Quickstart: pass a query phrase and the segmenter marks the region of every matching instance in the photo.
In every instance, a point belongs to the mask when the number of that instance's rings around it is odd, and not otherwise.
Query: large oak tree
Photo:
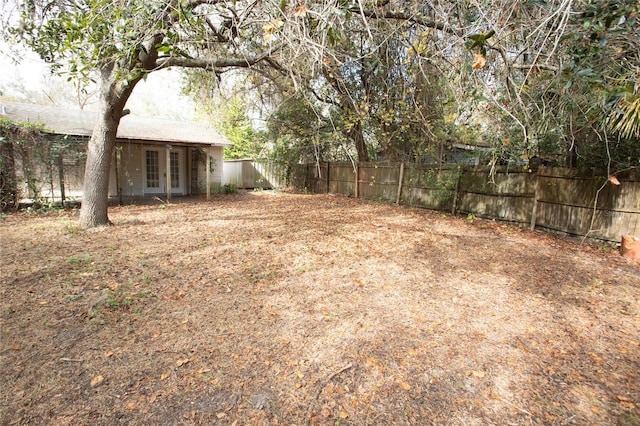
[[[281,44],[265,42],[262,36],[262,27],[280,13],[278,8],[258,7],[256,2],[203,0],[182,1],[174,0],[139,1],[135,0],[60,0],[46,1],[32,0],[22,5],[20,21],[13,31],[13,36],[22,40],[58,70],[82,81],[97,74],[99,78],[99,117],[88,146],[80,221],[84,228],[109,224],[107,212],[109,172],[120,120],[127,112],[125,106],[137,83],[146,77],[148,73],[174,66],[200,68],[218,72],[231,68],[255,66],[280,49]]]
[[[115,135],[127,101],[137,83],[150,72],[174,66],[205,69],[214,74],[239,67],[273,71],[290,81],[292,89],[340,111],[344,135],[351,141],[360,161],[368,160],[369,150],[364,132],[376,133],[378,146],[406,139],[409,132],[419,128],[426,138],[436,134],[432,127],[447,122],[463,127],[474,125],[503,152],[527,158],[537,153],[545,137],[573,141],[591,137],[607,139],[606,117],[623,138],[637,133],[638,113],[638,2],[630,0],[550,0],[478,2],[472,1],[362,0],[278,1],[242,0],[30,0],[22,4],[21,20],[12,33],[57,67],[82,80],[97,72],[100,79],[100,117],[89,145],[80,224],[89,227],[108,223],[107,206],[109,167],[115,144]],[[436,86],[445,82],[454,104],[443,109],[443,91]]]

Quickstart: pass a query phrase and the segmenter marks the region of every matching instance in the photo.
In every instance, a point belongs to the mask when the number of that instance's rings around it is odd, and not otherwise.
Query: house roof
[[[133,115],[126,115],[121,119],[117,134],[118,139],[164,142],[201,146],[228,146],[232,143],[212,127],[204,123],[178,121],[165,119],[141,117]],[[94,126],[98,119],[98,112],[66,109],[58,107],[11,102],[0,100],[0,116],[19,122],[29,122],[43,124],[46,130],[56,134],[75,136],[91,136]]]

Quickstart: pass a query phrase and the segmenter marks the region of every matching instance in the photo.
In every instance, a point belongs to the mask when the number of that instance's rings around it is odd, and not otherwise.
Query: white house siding
[[[195,154],[194,150],[191,150],[189,158],[191,189],[194,193],[206,193],[206,163],[202,162],[198,162],[197,166],[197,170],[194,170],[192,161]],[[215,160],[211,171],[210,182],[212,186],[212,190],[222,185],[223,167],[223,147],[216,147],[208,147],[209,155]]]
[[[223,180],[223,166],[224,162],[223,153],[223,147],[210,147],[210,155],[215,158],[215,164],[213,172],[211,178],[212,183],[216,184],[221,185]]]
[[[136,144],[130,144],[126,143],[118,146],[120,150],[120,157],[118,167],[120,171],[120,186],[122,189],[122,195],[126,197],[133,196],[140,196],[144,194],[143,189],[143,146]],[[112,160],[109,187],[109,196],[114,197],[118,196],[116,173],[116,162]]]
[[[160,179],[166,179],[165,171],[166,167],[166,145],[136,144],[126,144],[121,145],[119,169],[120,169],[120,184],[123,197],[162,194],[166,194],[165,181],[162,182],[162,186],[156,193],[145,186],[145,163],[147,150],[158,150],[160,163]],[[180,191],[173,190],[171,195],[182,195],[206,192],[206,164],[202,162],[197,164],[197,168],[194,172],[192,161],[196,148],[173,145],[172,151],[182,153],[180,162],[182,170],[181,178],[184,179],[183,186]],[[209,152],[215,160],[211,181],[212,185],[221,185],[222,179],[223,147],[209,147]],[[116,180],[116,164],[112,161],[109,189],[109,194],[112,198],[118,196]],[[197,184],[195,186],[192,178],[195,171],[197,178]]]

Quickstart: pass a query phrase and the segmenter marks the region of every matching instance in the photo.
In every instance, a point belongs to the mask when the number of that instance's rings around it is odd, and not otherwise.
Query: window
[[[160,184],[159,161],[159,152],[150,150],[146,152],[146,183],[147,187],[152,188],[159,188]]]
[[[170,152],[170,170],[171,188],[179,188],[180,186],[179,161],[179,152]]]

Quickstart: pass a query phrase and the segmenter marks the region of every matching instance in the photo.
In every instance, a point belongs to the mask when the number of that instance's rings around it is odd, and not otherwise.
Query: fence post
[[[539,168],[536,172],[534,189],[533,206],[531,216],[530,228],[531,230],[535,230],[536,223],[537,207],[537,203],[539,184]]]
[[[172,149],[171,145],[166,145],[166,162],[165,166],[166,180],[165,184],[166,186],[166,195],[167,201],[168,203],[171,199],[171,154],[171,149]]]
[[[123,205],[123,194],[121,178],[121,171],[122,167],[121,152],[122,146],[116,146],[115,153],[115,169],[116,187],[116,191],[118,198],[119,205]]]
[[[59,153],[59,154],[57,158],[58,174],[60,190],[61,198],[61,206],[64,207],[65,203],[65,192],[64,181],[63,160],[62,153]],[[53,193],[52,195],[52,200],[53,198]]]
[[[209,147],[205,147],[205,172],[206,176],[205,180],[206,188],[206,201],[210,200],[211,192],[211,168],[210,151]]]
[[[400,165],[397,194],[396,199],[396,205],[399,205],[400,201],[403,184],[404,174],[404,162],[401,162]]]
[[[460,183],[460,178],[463,172],[460,168],[459,170],[459,174],[458,172],[455,183],[454,192],[454,196],[452,206],[452,215],[455,215],[457,211],[458,196]]]
[[[330,192],[330,174],[331,162],[327,162],[326,181],[326,193],[329,194]]]
[[[360,175],[360,164],[359,161],[356,165],[355,182],[355,197],[358,198],[360,197],[359,185]]]

